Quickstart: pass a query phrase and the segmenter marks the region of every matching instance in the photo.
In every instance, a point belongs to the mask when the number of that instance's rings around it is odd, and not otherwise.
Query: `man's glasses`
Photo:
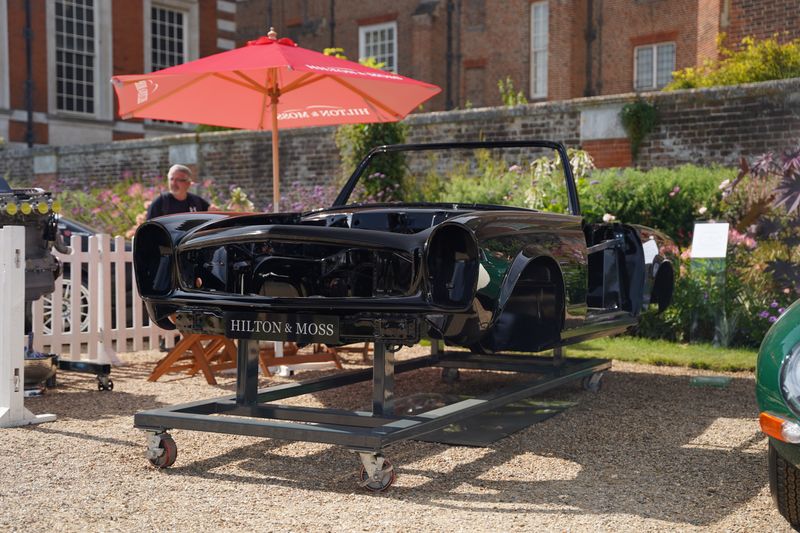
[[[170,178],[170,181],[180,183],[189,183],[190,181],[189,179],[183,178]]]

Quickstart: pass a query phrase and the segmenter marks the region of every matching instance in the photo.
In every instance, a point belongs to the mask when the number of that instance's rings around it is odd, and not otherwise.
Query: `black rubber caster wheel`
[[[370,479],[364,466],[361,467],[360,474],[361,486],[373,492],[381,492],[387,490],[392,485],[396,478],[396,476],[392,465],[388,460],[384,460],[379,480]]]
[[[598,392],[602,389],[602,384],[603,372],[598,372],[588,376],[584,377],[582,380],[582,387],[586,390],[592,392]]]
[[[98,391],[112,391],[114,387],[113,381],[107,376],[97,376],[98,384]]]
[[[453,384],[460,379],[460,372],[458,368],[452,368],[447,367],[443,368],[442,367],[441,378],[442,381],[447,384]]]
[[[157,468],[164,469],[173,465],[177,457],[177,446],[173,438],[170,435],[166,434],[160,438],[159,447],[164,452],[156,457],[150,457],[148,458],[151,464]]]

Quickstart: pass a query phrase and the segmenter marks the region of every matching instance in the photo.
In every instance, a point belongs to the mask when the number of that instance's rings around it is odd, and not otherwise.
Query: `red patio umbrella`
[[[273,175],[273,203],[277,211],[280,195],[279,178],[278,129],[356,123],[390,122],[400,120],[421,103],[440,92],[440,87],[303,48],[287,38],[278,39],[273,29],[269,35],[249,42],[246,46],[147,74],[115,76],[111,79],[119,101],[119,113],[122,118],[134,117],[189,122],[237,128],[272,131]]]

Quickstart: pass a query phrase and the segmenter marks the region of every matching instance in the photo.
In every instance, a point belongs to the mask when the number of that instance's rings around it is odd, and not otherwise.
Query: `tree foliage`
[[[715,61],[708,60],[701,67],[689,67],[673,73],[673,82],[666,86],[664,90],[671,90],[730,85],[800,77],[800,38],[782,44],[775,38],[757,41],[751,37],[745,37],[739,50],[733,50],[720,46],[720,59]]]
[[[340,153],[343,176],[345,180],[361,161],[373,148],[383,145],[404,143],[406,138],[406,128],[404,124],[397,122],[385,123],[353,124],[340,126],[335,135],[335,141]],[[374,160],[370,168],[370,174],[361,178],[360,183],[364,189],[355,192],[365,197],[352,200],[362,200],[366,198],[380,199],[384,201],[401,200],[397,196],[402,194],[402,184],[406,171],[405,156],[401,153],[390,153]],[[347,59],[342,48],[326,48],[322,53],[342,59]],[[359,59],[360,64],[373,68],[382,68],[385,64],[377,62],[373,57]]]

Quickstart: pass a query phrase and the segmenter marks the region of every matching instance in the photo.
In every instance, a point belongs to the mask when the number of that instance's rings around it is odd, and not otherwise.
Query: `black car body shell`
[[[191,213],[157,218],[139,227],[134,244],[134,262],[138,287],[151,317],[161,325],[191,332],[230,334],[229,316],[280,317],[336,317],[337,331],[333,343],[368,341],[411,345],[424,336],[486,352],[505,350],[534,351],[624,331],[636,323],[640,311],[653,303],[665,308],[672,294],[674,243],[653,229],[616,223],[588,225],[581,218],[576,189],[568,164],[564,164],[570,214],[558,214],[513,207],[466,204],[394,204],[344,205],[366,163],[361,164],[331,208],[304,214],[267,214]],[[460,147],[542,147],[555,149],[566,163],[566,153],[562,145],[545,141],[495,142],[380,147],[366,158],[382,151]]]

